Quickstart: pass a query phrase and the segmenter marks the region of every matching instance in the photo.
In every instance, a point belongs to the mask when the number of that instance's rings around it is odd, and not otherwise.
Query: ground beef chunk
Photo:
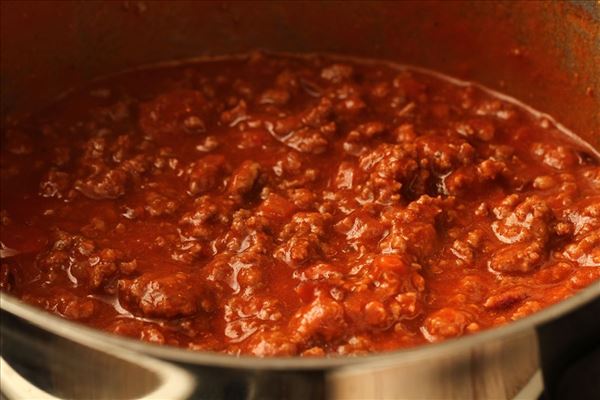
[[[363,99],[363,92],[358,85],[348,83],[344,83],[339,85],[334,85],[331,89],[326,91],[326,95],[333,100],[335,114],[343,119],[352,118],[352,117],[360,114],[367,106]]]
[[[366,172],[371,172],[382,178],[387,178],[400,181],[405,180],[411,177],[417,169],[417,165],[414,159],[415,155],[414,151],[410,146],[382,144],[373,151],[361,157],[359,161],[360,168]]]
[[[505,273],[522,273],[531,271],[541,263],[547,255],[546,245],[551,231],[550,224],[553,217],[550,209],[544,201],[535,196],[528,197],[520,203],[517,196],[509,196],[494,211],[499,220],[492,223],[492,228],[497,238],[506,245],[500,247],[491,257],[489,267],[495,271]]]
[[[145,156],[140,154],[127,159],[120,163],[120,169],[126,173],[131,181],[138,186],[143,175],[150,169],[150,161],[151,157]],[[169,160],[169,165],[171,169],[175,169],[174,167],[173,160]]]
[[[503,273],[520,273],[530,272],[542,262],[545,256],[545,251],[541,243],[535,242],[530,242],[518,243],[502,247],[493,254],[490,260],[489,265],[492,270]]]
[[[143,321],[135,320],[120,319],[118,320],[107,328],[109,331],[117,334],[134,338],[157,344],[165,344],[166,342],[164,331],[161,330],[158,324]],[[176,340],[170,339],[169,344],[177,345],[178,343]]]
[[[528,291],[525,287],[517,286],[517,287],[500,290],[498,290],[499,293],[491,296],[487,298],[483,304],[485,308],[495,310],[511,307],[521,302],[529,297]]]
[[[295,271],[294,275],[304,281],[318,281],[330,283],[332,285],[342,285],[344,281],[343,280],[344,275],[340,269],[333,265],[325,263],[319,263],[307,267],[301,271]]]
[[[292,148],[302,152],[318,154],[325,152],[328,145],[328,141],[323,135],[323,133],[328,134],[333,131],[333,125],[323,127],[320,131],[308,129],[303,129],[295,132],[290,136],[285,139],[286,144]]]
[[[418,165],[415,160],[416,154],[414,149],[410,146],[386,144],[382,144],[372,151],[364,154],[359,160],[359,165],[361,169],[369,174],[368,179],[361,194],[367,198],[375,197],[380,202],[386,204],[400,200],[400,192],[404,185],[408,184],[414,177],[418,169]]]
[[[48,173],[42,180],[40,184],[40,195],[46,197],[50,197],[61,198],[65,197],[67,192],[71,186],[71,178],[68,173],[63,172],[52,169]]]
[[[590,166],[588,167],[583,169],[582,174],[581,174],[586,180],[593,189],[598,190],[600,189],[600,166]]]
[[[328,216],[317,213],[311,213],[301,212],[295,214],[289,223],[284,226],[278,239],[283,242],[275,251],[275,256],[285,262],[292,265],[298,264],[319,256],[327,251],[324,239],[326,232]]]
[[[238,101],[236,105],[231,108],[226,110],[221,113],[220,117],[220,121],[225,124],[231,127],[234,127],[246,120],[249,119],[248,110],[246,101],[242,99]]]
[[[268,89],[263,92],[260,97],[258,101],[261,104],[270,104],[274,105],[279,106],[285,105],[290,99],[291,95],[289,91],[284,89],[275,88],[273,89]]]
[[[485,119],[471,119],[466,121],[460,122],[455,125],[456,132],[463,136],[467,138],[471,138],[476,139],[483,141],[488,142],[494,139],[495,132],[495,128],[493,122],[489,120]]]
[[[249,193],[255,186],[258,180],[261,169],[260,164],[248,160],[248,161],[243,162],[233,174],[228,186],[228,192],[234,195],[242,196]]]
[[[415,141],[418,135],[416,133],[414,124],[407,123],[403,123],[394,129],[393,133],[395,141],[398,143],[411,143]]]
[[[188,190],[190,194],[195,195],[204,193],[215,187],[219,183],[219,179],[222,175],[226,167],[226,163],[225,158],[221,155],[208,155],[191,164],[186,171],[186,173],[188,180]]]
[[[468,265],[474,265],[477,256],[484,250],[485,232],[481,229],[476,229],[467,233],[464,238],[456,239],[452,245],[451,252],[458,258]]]
[[[377,121],[373,121],[358,126],[349,132],[344,143],[344,150],[348,153],[352,155],[358,156],[364,153],[368,149],[367,142],[374,137],[380,136],[385,133],[385,125],[381,122]]]
[[[510,316],[512,320],[517,320],[525,317],[539,311],[542,307],[540,303],[536,301],[527,301],[516,309],[514,313]]]
[[[460,296],[464,296],[464,300],[463,303],[468,303],[481,304],[486,297],[489,292],[489,283],[485,282],[483,278],[478,275],[471,274],[473,275],[467,275],[463,278],[460,281],[455,288],[455,293],[459,294]]]
[[[284,153],[283,157],[277,160],[273,169],[276,176],[280,177],[285,176],[295,176],[303,172],[302,157],[296,152],[292,151]]]
[[[600,278],[600,270],[597,268],[598,264],[594,266],[589,268],[580,268],[575,270],[569,280],[569,286],[574,289],[582,289],[592,284]],[[570,291],[566,288],[562,287],[557,296],[552,300],[559,301],[565,298],[565,295]]]
[[[200,239],[207,240],[213,236],[218,230],[222,226],[230,222],[228,215],[232,207],[231,201],[220,201],[209,196],[205,195],[200,197],[195,200],[191,211],[185,213],[180,219],[179,224],[185,236]]]
[[[436,246],[437,238],[436,226],[443,213],[444,208],[452,207],[453,199],[432,198],[426,195],[422,195],[418,200],[411,202],[405,209],[392,208],[383,214],[383,222],[390,225],[389,233],[380,243],[380,249],[385,253],[409,252],[417,257],[422,259],[432,255]]]
[[[95,315],[100,308],[99,302],[93,299],[77,296],[67,291],[61,290],[50,300],[41,302],[33,296],[28,296],[24,297],[24,300],[29,303],[38,305],[49,311],[56,312],[67,319],[83,321],[87,320]]]
[[[586,197],[565,210],[564,219],[570,223],[573,227],[573,233],[576,235],[585,234],[593,230],[600,228],[600,196]]]
[[[465,329],[470,322],[469,316],[463,312],[452,308],[443,308],[428,316],[425,321],[423,327],[424,332],[428,340],[432,342],[436,342],[443,339],[459,336],[465,331]]]
[[[355,325],[360,326],[365,330],[375,330],[389,328],[400,321],[413,319],[423,311],[422,295],[424,290],[424,281],[418,270],[419,266],[410,262],[410,257],[406,255],[391,254],[378,256],[371,262],[365,263],[359,262],[351,271],[350,276],[346,279],[336,277],[335,273],[329,275],[327,282],[338,285],[337,280],[341,280],[341,288],[347,293],[344,297],[344,308],[347,316]]]
[[[492,159],[487,159],[476,165],[464,167],[460,167],[456,170],[441,178],[443,185],[441,193],[457,196],[458,195],[464,195],[470,191],[481,190],[489,183],[501,177],[507,179],[511,177],[508,166],[505,162]]]
[[[540,194],[546,197],[546,201],[551,208],[555,210],[561,209],[574,203],[575,199],[580,195],[580,188],[574,175],[567,173],[558,173],[560,174],[542,175],[535,178],[532,183],[534,188],[538,190]]]
[[[473,163],[475,155],[475,150],[472,145],[461,139],[455,138],[447,138],[436,135],[428,135],[420,137],[416,140],[419,158],[427,159],[434,170],[440,173],[446,173],[460,166],[466,166]]]
[[[294,333],[293,339],[297,342],[307,342],[310,340],[323,340],[327,342],[344,334],[344,329],[346,325],[344,318],[344,309],[340,304],[325,294],[322,294],[313,300],[310,304],[299,309],[295,316],[293,316],[290,322],[290,331]]]
[[[267,244],[272,242],[271,236],[266,234],[270,227],[270,221],[263,215],[254,215],[248,210],[241,209],[234,213],[229,232],[225,236],[228,250],[235,251],[239,253],[244,252],[246,253],[251,252],[266,253],[267,249]]]
[[[204,96],[200,92],[192,90],[182,89],[160,95],[153,100],[140,105],[140,111],[139,124],[144,133],[150,137],[158,141],[167,143],[178,135],[189,133],[200,133],[206,130],[207,123],[206,118],[210,107]]]
[[[136,314],[149,317],[164,318],[182,317],[191,316],[199,312],[211,310],[212,304],[211,295],[207,288],[202,290],[197,281],[193,276],[182,272],[178,272],[171,275],[159,275],[150,273],[144,274],[133,280],[119,280],[119,299]]]
[[[509,169],[506,163],[502,161],[497,160],[490,158],[479,163],[476,167],[476,171],[479,178],[483,181],[490,181],[495,179],[499,176],[505,176],[505,177],[509,175]]]
[[[352,189],[354,185],[354,178],[356,174],[355,168],[351,163],[347,162],[341,162],[338,168],[338,171],[336,175],[336,187],[339,189]]]
[[[298,351],[298,346],[296,343],[292,342],[289,336],[279,331],[264,331],[256,334],[246,341],[245,345],[249,348],[249,353],[259,357],[274,356],[290,356],[295,355]]]
[[[145,209],[149,215],[154,216],[172,215],[176,211],[178,207],[178,202],[165,196],[153,191],[146,194],[146,204]]]
[[[91,299],[85,299],[75,298],[56,308],[67,318],[74,320],[81,320],[88,319],[93,316],[96,310],[97,306],[95,301]],[[59,310],[62,308],[62,311]]]
[[[551,210],[541,198],[534,196],[528,197],[521,201],[516,196],[509,196],[502,202],[500,206],[495,208],[494,211],[499,220],[492,223],[492,228],[497,237],[501,242],[509,244],[537,239],[545,242],[549,233],[549,222],[552,217]]]
[[[344,64],[333,64],[321,70],[321,77],[326,80],[330,81],[334,83],[338,83],[342,81],[351,77],[353,73],[353,69],[352,66]]]
[[[384,226],[375,218],[367,213],[361,212],[354,212],[336,224],[335,229],[339,232],[345,235],[348,242],[358,242],[364,245],[369,245],[377,242],[384,232]]]
[[[247,338],[257,332],[267,327],[267,321],[275,322],[280,320],[282,316],[281,309],[281,304],[277,299],[269,298],[258,298],[242,295],[231,298],[225,306],[225,313],[224,318],[227,324],[225,328],[225,335],[233,342],[239,342]]]
[[[124,171],[117,169],[112,169],[94,174],[86,178],[75,181],[74,188],[90,199],[100,200],[101,199],[115,199],[124,195],[125,193],[128,177]]]
[[[579,235],[575,238],[574,242],[566,246],[564,254],[567,258],[578,263],[583,266],[589,266],[596,267],[600,266],[600,229],[588,233],[584,233]]]
[[[79,235],[75,235],[62,231],[55,231],[52,248],[38,257],[37,264],[44,273],[48,275],[50,280],[57,275],[66,274],[76,287],[86,285],[95,290],[104,287],[104,291],[112,291],[107,286],[118,269],[118,262],[124,257],[120,251],[109,248],[99,248],[95,242]]]
[[[341,355],[356,355],[367,354],[372,351],[373,347],[373,342],[365,336],[353,336],[349,338],[345,344],[341,345],[337,348],[337,353]]]
[[[336,130],[335,122],[331,121],[332,103],[327,98],[323,98],[314,106],[310,107],[297,116],[292,116],[283,118],[270,125],[272,133],[276,138],[295,150],[306,153],[319,154],[324,152],[328,145],[328,138],[332,136]]]
[[[107,283],[107,279],[113,276],[118,269],[117,263],[122,257],[120,252],[109,248],[105,248],[88,258],[89,267],[87,269],[88,278],[92,287],[98,287],[103,284]],[[72,274],[78,273],[74,268]]]
[[[555,169],[562,170],[572,167],[578,164],[579,160],[576,153],[571,148],[561,145],[549,143],[534,143],[531,148],[531,153],[534,158]]]

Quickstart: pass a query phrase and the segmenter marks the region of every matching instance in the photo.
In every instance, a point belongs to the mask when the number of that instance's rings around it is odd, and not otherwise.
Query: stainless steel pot
[[[386,59],[429,67],[462,78],[475,80],[518,98],[553,116],[600,149],[600,3],[594,2],[318,2],[47,2],[5,1],[1,3],[1,58],[0,63],[2,120],[9,114],[25,113],[42,106],[65,89],[95,77],[137,65],[192,56],[240,52],[260,48],[280,51],[329,52]],[[600,283],[567,300],[516,323],[452,341],[402,351],[351,358],[280,358],[262,359],[197,352],[145,344],[86,328],[30,307],[7,294],[1,294],[1,353],[6,363],[0,367],[16,381],[21,376],[36,386],[28,388],[32,396],[52,395],[60,397],[109,399],[146,397],[161,398],[446,398],[450,399],[513,398],[541,366],[548,398],[564,398],[577,380],[561,380],[565,376],[584,378],[591,373],[590,393],[599,393],[600,355]]]

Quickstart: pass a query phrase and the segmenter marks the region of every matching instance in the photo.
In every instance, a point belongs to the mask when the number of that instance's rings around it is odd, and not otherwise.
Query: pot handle
[[[142,400],[161,399],[172,399],[176,400],[189,398],[197,386],[196,381],[190,373],[176,364],[151,357],[108,344],[95,348],[66,338],[37,326],[3,309],[0,314],[1,321],[0,328],[0,385],[3,395],[10,399],[24,399],[57,400],[63,398],[109,399],[138,399]]]

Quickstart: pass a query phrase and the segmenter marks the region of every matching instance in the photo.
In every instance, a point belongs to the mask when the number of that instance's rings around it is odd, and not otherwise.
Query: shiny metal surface
[[[600,7],[599,3],[427,2],[313,3],[249,2],[13,2],[1,3],[1,53],[0,64],[2,117],[40,107],[62,91],[91,78],[145,63],[208,54],[223,54],[259,48],[282,51],[318,52],[323,51],[380,58],[420,65],[463,78],[475,80],[516,97],[552,115],[600,149]],[[152,345],[99,332],[37,310],[4,293],[0,294],[1,355],[15,370],[43,390],[57,397],[98,399],[145,398],[158,391],[170,398],[378,398],[511,399],[549,357],[548,331],[571,333],[579,351],[586,351],[600,335],[600,294],[600,283],[563,302],[516,323],[460,339],[403,351],[352,358],[269,358],[235,357]]]
[[[2,311],[2,355],[9,363],[42,370],[29,375],[34,380],[44,378],[37,384],[65,397],[106,398],[141,398],[165,383],[156,377],[156,372],[146,366],[151,360],[168,361],[179,373],[185,371],[193,376],[191,393],[197,398],[318,398],[390,398],[511,399],[533,375],[539,367],[538,350],[539,339],[536,328],[587,304],[593,314],[599,311],[600,287],[591,287],[576,296],[521,321],[465,338],[413,349],[362,357],[321,359],[236,357],[217,354],[192,352],[181,349],[152,345],[115,336],[64,320],[26,305],[4,293],[0,297]],[[598,329],[597,321],[590,319],[590,329]],[[597,335],[598,331],[589,330],[591,335]]]

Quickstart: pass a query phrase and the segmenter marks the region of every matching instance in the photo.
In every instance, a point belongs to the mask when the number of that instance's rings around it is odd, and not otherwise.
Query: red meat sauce
[[[155,343],[192,349],[261,356],[355,354],[393,350],[466,335],[512,322],[568,297],[600,278],[600,161],[592,149],[566,135],[554,122],[472,84],[459,84],[419,70],[318,56],[300,57],[255,54],[245,56],[142,69],[96,81],[27,119],[5,121],[2,137],[1,289],[43,309],[103,330]]]

